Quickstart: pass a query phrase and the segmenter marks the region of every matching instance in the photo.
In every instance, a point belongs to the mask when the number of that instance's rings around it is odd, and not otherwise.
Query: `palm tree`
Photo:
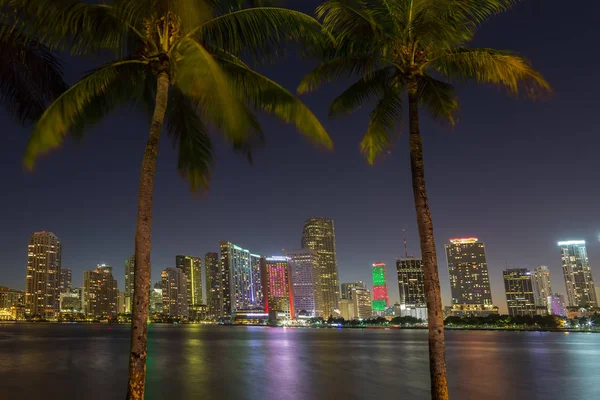
[[[453,82],[472,80],[481,83],[503,86],[516,95],[522,87],[528,96],[549,90],[549,85],[525,60],[512,52],[481,48],[469,48],[468,44],[481,24],[496,14],[508,10],[517,0],[329,0],[317,8],[316,13],[326,29],[337,39],[337,49],[329,54],[325,61],[307,75],[299,87],[299,92],[309,92],[328,81],[355,76],[360,78],[332,102],[329,115],[349,114],[370,101],[374,101],[366,134],[360,144],[360,150],[370,164],[389,147],[402,120],[404,96],[408,96],[409,143],[413,191],[423,264],[428,313],[430,369],[432,400],[448,399],[442,306],[432,219],[427,198],[422,143],[419,125],[419,109],[424,108],[433,118],[455,123],[454,116],[458,108]]]
[[[263,135],[254,111],[264,111],[292,124],[315,142],[328,148],[332,146],[330,138],[315,116],[292,94],[275,82],[255,71],[242,61],[242,57],[250,57],[256,61],[272,60],[285,49],[285,41],[316,48],[329,40],[315,19],[297,11],[266,6],[246,8],[248,2],[236,0],[113,0],[105,4],[90,4],[75,0],[0,0],[9,2],[15,8],[23,11],[32,30],[52,46],[62,46],[76,53],[105,48],[116,50],[120,57],[90,72],[48,107],[33,130],[25,155],[26,166],[32,168],[38,156],[60,145],[67,135],[79,136],[120,104],[137,103],[151,114],[150,132],[142,161],[135,242],[135,269],[128,393],[127,399],[143,399],[145,384],[148,304],[149,300],[152,209],[152,197],[159,139],[164,123],[168,134],[179,148],[178,167],[180,174],[190,182],[193,191],[207,187],[213,162],[209,129],[219,132],[238,150],[249,156],[253,145],[263,142]]]

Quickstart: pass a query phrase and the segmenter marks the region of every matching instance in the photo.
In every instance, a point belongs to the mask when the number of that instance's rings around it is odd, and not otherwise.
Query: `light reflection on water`
[[[151,325],[149,333],[147,399],[263,399],[267,400],[360,399],[428,399],[429,386],[426,332],[414,330],[289,329],[254,327],[224,327]],[[447,332],[450,397],[463,400],[500,399],[522,400],[537,399],[577,400],[600,398],[600,335],[580,334],[493,332]],[[86,325],[0,325],[0,399],[52,399],[83,398],[90,399],[122,399],[126,384],[129,331],[128,326]]]

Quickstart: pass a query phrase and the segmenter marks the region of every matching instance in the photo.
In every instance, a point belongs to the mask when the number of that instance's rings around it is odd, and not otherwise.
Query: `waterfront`
[[[191,325],[154,325],[150,327],[147,390],[147,399],[319,399],[428,399],[428,370],[426,330],[292,329],[257,327],[218,327]],[[502,399],[588,399],[600,397],[600,386],[596,384],[600,371],[600,335],[580,333],[453,331],[447,333],[449,385],[452,398],[461,400]],[[127,325],[0,324],[0,399],[44,399],[82,398],[87,400],[121,399],[126,385],[129,330]]]

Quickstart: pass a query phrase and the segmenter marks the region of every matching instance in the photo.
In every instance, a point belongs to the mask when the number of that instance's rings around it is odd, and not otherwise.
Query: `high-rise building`
[[[207,310],[209,319],[214,319],[222,317],[222,303],[223,289],[221,285],[221,266],[219,262],[219,254],[214,252],[210,252],[205,254],[205,268],[207,287],[206,286],[207,302]]]
[[[373,298],[372,305],[373,311],[381,315],[385,309],[389,305],[389,301],[387,285],[386,267],[385,263],[378,262],[373,264],[372,268],[373,290]]]
[[[363,319],[368,318],[372,316],[372,307],[371,294],[367,289],[354,288],[352,295],[353,306],[356,318]]]
[[[353,301],[348,299],[342,298],[339,302],[339,308],[338,306],[339,312],[341,317],[348,321],[356,318],[356,315]]]
[[[25,292],[18,290],[14,290],[4,286],[0,286],[0,308],[9,308],[15,306],[24,306]]]
[[[323,315],[328,316],[333,315],[338,305],[339,297],[339,290],[338,269],[336,253],[336,246],[334,224],[333,219],[320,218],[311,218],[305,221],[303,231],[301,242],[301,247],[311,249],[317,251],[319,257],[321,296],[323,303]]]
[[[29,238],[28,249],[25,304],[25,313],[32,316],[38,316],[44,318],[54,318],[59,310],[60,304],[61,245],[59,240],[53,233],[44,231],[35,233]]]
[[[125,261],[125,307],[126,313],[132,313],[132,304],[134,291],[135,281],[135,255],[132,255],[129,259]]]
[[[536,306],[534,297],[534,293],[532,275],[530,271],[526,269],[506,269],[503,272],[508,311],[510,316],[532,316],[536,315]]]
[[[163,309],[162,284],[162,280],[159,288],[156,287],[156,286],[150,289],[150,295],[149,302],[150,300],[149,309],[149,314],[152,315],[157,313],[162,315]],[[162,279],[162,274],[160,278]]]
[[[548,297],[552,294],[550,277],[550,273],[547,266],[539,266],[533,270],[532,279],[535,301],[536,306],[543,307],[548,307]]]
[[[72,272],[70,268],[61,268],[60,277],[60,292],[63,293],[70,292],[72,288]]]
[[[239,310],[256,310],[263,309],[263,294],[260,269],[260,256],[255,254],[251,254],[249,250],[244,249],[230,242],[224,241],[220,241],[221,253],[221,264],[223,295],[223,315],[229,317]]]
[[[413,257],[396,260],[396,266],[397,270],[400,300],[400,305],[407,307],[426,307],[426,301],[424,285],[424,278],[422,260]]]
[[[292,277],[294,309],[296,315],[303,316],[324,316],[322,307],[321,288],[319,281],[320,277],[320,271],[318,257],[318,253],[314,250],[308,249],[289,250],[285,254],[288,259],[288,264]]]
[[[189,315],[189,310],[187,298],[187,278],[184,272],[178,268],[167,268],[161,272],[162,282],[163,314],[169,317],[187,319]]]
[[[550,296],[549,295],[547,300],[548,314],[552,315],[565,316],[567,315],[566,310],[564,296],[557,293]]]
[[[108,318],[117,316],[118,300],[118,285],[112,274],[112,267],[103,264],[99,264],[96,269],[84,271],[83,278],[84,287],[83,288],[83,304],[85,314],[93,318]]]
[[[287,257],[276,257],[264,258],[263,256],[260,260],[264,305],[265,312],[276,311],[281,312],[290,318],[294,319],[294,311],[292,274],[290,272],[290,267]]]
[[[352,291],[356,288],[367,289],[366,284],[362,281],[356,281],[358,282],[346,283],[342,283],[341,286],[340,298],[345,299],[352,300]]]
[[[445,244],[447,262],[449,270],[453,309],[460,310],[466,314],[476,314],[489,313],[493,308],[486,256],[484,243],[480,242],[477,238],[459,238],[455,239],[450,239],[450,244]]]
[[[575,307],[598,307],[598,300],[596,296],[595,287],[587,254],[586,245],[584,240],[559,241],[557,245],[561,248],[562,264],[565,281],[568,306]]]
[[[74,290],[60,294],[60,308],[61,312],[75,312],[79,313],[82,312],[82,305],[81,290]]]
[[[202,281],[202,258],[183,255],[176,255],[176,267],[182,270],[182,272],[186,275],[187,283],[187,295],[186,295],[189,309],[193,306],[203,304]]]

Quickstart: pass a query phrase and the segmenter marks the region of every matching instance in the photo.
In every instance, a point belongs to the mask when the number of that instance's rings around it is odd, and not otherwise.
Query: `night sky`
[[[586,239],[595,281],[600,285],[599,201],[600,189],[598,104],[600,60],[597,44],[600,33],[600,2],[586,0],[577,7],[566,7],[563,0],[530,0],[488,23],[479,34],[473,46],[511,49],[529,58],[555,88],[551,99],[536,103],[511,98],[494,88],[465,85],[460,88],[461,111],[458,124],[453,130],[423,118],[422,127],[430,203],[433,214],[444,303],[451,301],[444,247],[450,237],[475,236],[486,243],[494,303],[506,310],[502,272],[507,266],[530,268],[547,264],[551,269],[553,290],[565,293],[557,240]],[[176,254],[198,255],[219,250],[218,240],[228,240],[265,256],[280,255],[283,249],[299,248],[303,222],[310,216],[326,216],[335,219],[340,282],[370,279],[370,265],[376,261],[386,262],[392,303],[398,299],[394,259],[403,255],[402,228],[407,228],[409,254],[420,255],[410,181],[407,135],[402,135],[387,158],[371,168],[360,156],[357,145],[367,126],[367,107],[348,118],[329,120],[326,107],[348,82],[337,82],[303,98],[322,120],[336,144],[332,153],[316,149],[290,127],[270,118],[262,118],[268,146],[256,152],[253,167],[217,138],[216,165],[209,194],[193,195],[176,171],[176,153],[165,134],[161,143],[155,186],[152,264],[153,282],[159,279],[162,268],[174,266]],[[82,143],[70,143],[42,159],[34,173],[25,172],[21,159],[31,127],[21,129],[0,109],[0,122],[5,142],[0,149],[0,180],[4,186],[0,198],[0,285],[25,289],[27,242],[32,232],[42,230],[54,231],[63,244],[63,268],[73,268],[74,286],[81,283],[83,270],[104,262],[113,266],[121,288],[124,283],[124,262],[133,252],[139,170],[148,131],[147,121],[130,108],[117,111],[91,131]],[[292,90],[315,63],[291,58],[263,71]],[[67,79],[72,82],[94,63],[67,58]],[[310,12],[319,0],[288,0],[288,6]]]

